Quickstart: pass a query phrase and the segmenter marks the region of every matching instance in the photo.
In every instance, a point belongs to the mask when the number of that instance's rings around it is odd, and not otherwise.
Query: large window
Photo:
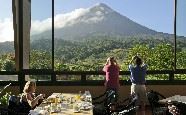
[[[34,79],[41,80],[82,80],[82,74],[74,74],[66,75],[64,71],[101,71],[108,57],[113,56],[116,58],[121,67],[121,71],[127,71],[129,62],[132,56],[137,55],[141,56],[144,62],[148,64],[148,70],[174,70],[174,13],[174,0],[154,0],[148,1],[144,0],[136,1],[131,0],[129,1],[117,0],[117,2],[113,0],[96,0],[92,1],[72,0],[31,0],[31,25],[29,51],[29,67],[22,71],[22,73],[28,75],[31,73],[24,73],[28,69],[32,69],[37,71],[40,69],[47,73],[36,75],[32,72],[30,76],[26,76],[26,80]],[[0,71],[13,71],[15,70],[13,26],[12,13],[12,0],[0,0]],[[186,4],[183,0],[177,0],[177,4],[176,39],[176,69],[185,69],[186,55],[185,47],[186,45],[184,23],[185,18],[184,7]],[[150,76],[149,79],[167,80],[170,73],[164,75]],[[102,79],[102,75],[89,75],[87,80]],[[21,41],[17,41],[20,42],[19,46],[21,46]],[[24,57],[24,51],[23,52],[23,59]],[[54,74],[51,72],[57,72]],[[63,74],[61,75],[56,75],[57,74]],[[25,43],[23,49],[25,48]]]
[[[0,71],[15,71],[15,57],[14,42],[14,38],[13,23],[12,6],[12,0],[0,0]],[[18,78],[13,75],[0,75],[0,81],[7,81],[11,80],[13,81],[18,80],[16,79]]]
[[[137,54],[141,56],[149,66],[149,70],[172,70],[174,67],[174,38],[173,34],[174,20],[174,0],[154,0],[148,1],[144,0],[136,1],[129,1],[117,0],[117,2],[112,0],[111,1],[103,0],[86,1],[78,0],[75,1],[71,0],[65,1],[59,0],[55,0],[54,3],[54,31],[55,40],[54,44],[55,48],[54,49],[55,60],[54,64],[55,70],[64,71],[97,71],[102,70],[104,64],[106,60],[109,56],[113,56],[117,59],[123,70],[128,70],[128,63],[132,56]]]
[[[31,27],[30,46],[30,69],[52,69],[52,42],[51,44],[52,38],[52,0],[31,0]]]
[[[44,69],[52,69],[52,0],[31,0],[31,25],[30,44],[30,62],[29,69],[42,69],[41,71]],[[42,81],[51,80],[51,75],[30,75],[25,77],[26,80],[33,80]]]
[[[186,21],[186,1],[184,0],[177,0],[177,7],[176,12],[177,10],[176,15],[177,13],[176,18],[176,31],[177,37],[176,35],[177,42],[176,46],[177,46],[176,52],[177,64],[176,62],[177,68],[178,69],[186,69],[186,24],[185,19]]]

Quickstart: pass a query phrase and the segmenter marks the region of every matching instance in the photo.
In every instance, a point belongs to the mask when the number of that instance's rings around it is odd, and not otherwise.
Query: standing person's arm
[[[106,73],[107,73],[109,63],[110,58],[108,58],[103,68],[103,71]],[[107,80],[106,82],[107,74],[105,75],[105,79],[104,86],[107,86]]]
[[[109,57],[106,62],[103,68],[103,71],[106,72],[107,66],[108,64],[109,66],[110,57]]]
[[[118,75],[117,80],[118,88],[120,88],[120,83],[119,80],[120,82],[119,78],[120,66],[117,62],[118,61],[114,60],[116,65],[118,69]]]
[[[138,56],[133,56],[129,63],[130,64],[134,63],[133,62],[137,57]]]
[[[143,67],[146,71],[148,67],[147,64],[143,63],[142,67]]]
[[[106,71],[107,65],[104,65],[103,70],[105,73]]]
[[[129,63],[129,64],[128,68],[131,74],[129,78],[131,82],[133,81],[132,78],[133,80],[132,75],[133,64],[134,60],[138,57],[137,56],[133,56]]]
[[[130,72],[132,70],[130,69],[134,66],[132,65],[134,61],[137,57],[138,56],[133,56],[129,63],[129,64],[128,68]]]

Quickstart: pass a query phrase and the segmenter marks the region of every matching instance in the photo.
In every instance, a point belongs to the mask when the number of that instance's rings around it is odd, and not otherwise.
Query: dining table
[[[52,93],[48,98],[44,99],[42,103],[33,110],[30,111],[30,114],[33,115],[93,115],[93,110],[92,99],[91,95],[89,91],[85,91],[85,93],[84,94],[76,93]]]
[[[159,103],[165,104],[172,103],[181,103],[186,104],[186,96],[176,95],[172,96],[171,96],[164,99],[159,100]]]
[[[166,105],[170,113],[176,115],[180,115],[181,112],[181,115],[186,115],[186,96],[177,95],[173,95],[175,96],[168,97],[164,99],[160,100],[159,99],[159,103],[164,104]]]

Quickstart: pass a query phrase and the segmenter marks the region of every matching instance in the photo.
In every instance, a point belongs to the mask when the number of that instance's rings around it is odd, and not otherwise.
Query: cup
[[[54,103],[55,101],[55,104],[59,103],[59,97],[56,97]]]
[[[50,111],[50,105],[46,105],[48,106],[44,106],[44,108],[46,111]]]
[[[80,110],[80,108],[78,104],[74,104],[73,107],[74,112],[79,112]]]
[[[80,95],[77,95],[75,96],[76,100],[80,100],[81,95],[80,97]]]
[[[51,103],[50,110],[51,112],[55,112],[57,109],[57,105],[55,103]]]
[[[60,102],[62,102],[64,98],[62,95],[59,97]]]
[[[41,107],[37,107],[34,109],[39,110],[43,110],[43,108]]]
[[[91,95],[86,95],[85,100],[86,101],[91,102],[92,100]]]
[[[90,92],[89,91],[85,91],[85,95],[90,95]]]

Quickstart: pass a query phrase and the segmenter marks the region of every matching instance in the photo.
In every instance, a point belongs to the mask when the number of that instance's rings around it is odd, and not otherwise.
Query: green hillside
[[[118,61],[121,66],[122,70],[127,70],[128,63],[132,56],[138,53],[145,61],[149,66],[149,70],[154,70],[173,69],[173,62],[174,52],[173,54],[174,49],[173,38],[168,38],[153,36],[141,36],[126,37],[124,38],[120,37],[100,36],[96,36],[93,38],[83,38],[79,41],[69,41],[55,38],[55,47],[54,51],[55,65],[55,70],[62,70],[66,71],[70,70],[75,71],[87,71],[91,70],[93,71],[97,70],[101,70],[106,60],[109,56],[113,56],[117,58]],[[48,39],[41,39],[39,40],[35,40],[31,42],[30,64],[30,68],[37,69],[46,69],[51,68],[52,54],[52,41]],[[179,68],[186,68],[186,66],[183,62],[186,57],[185,49],[186,45],[186,40],[180,37],[177,43],[178,51],[177,55],[178,55],[178,63]],[[1,71],[3,68],[6,64],[6,58],[13,58],[10,56],[13,51],[13,45],[5,43],[6,44],[2,44],[7,47],[2,48],[0,53],[1,55],[0,61],[1,67],[0,65]],[[12,50],[3,50],[9,48]],[[8,68],[13,67],[9,65]],[[12,62],[7,62],[10,63]]]

